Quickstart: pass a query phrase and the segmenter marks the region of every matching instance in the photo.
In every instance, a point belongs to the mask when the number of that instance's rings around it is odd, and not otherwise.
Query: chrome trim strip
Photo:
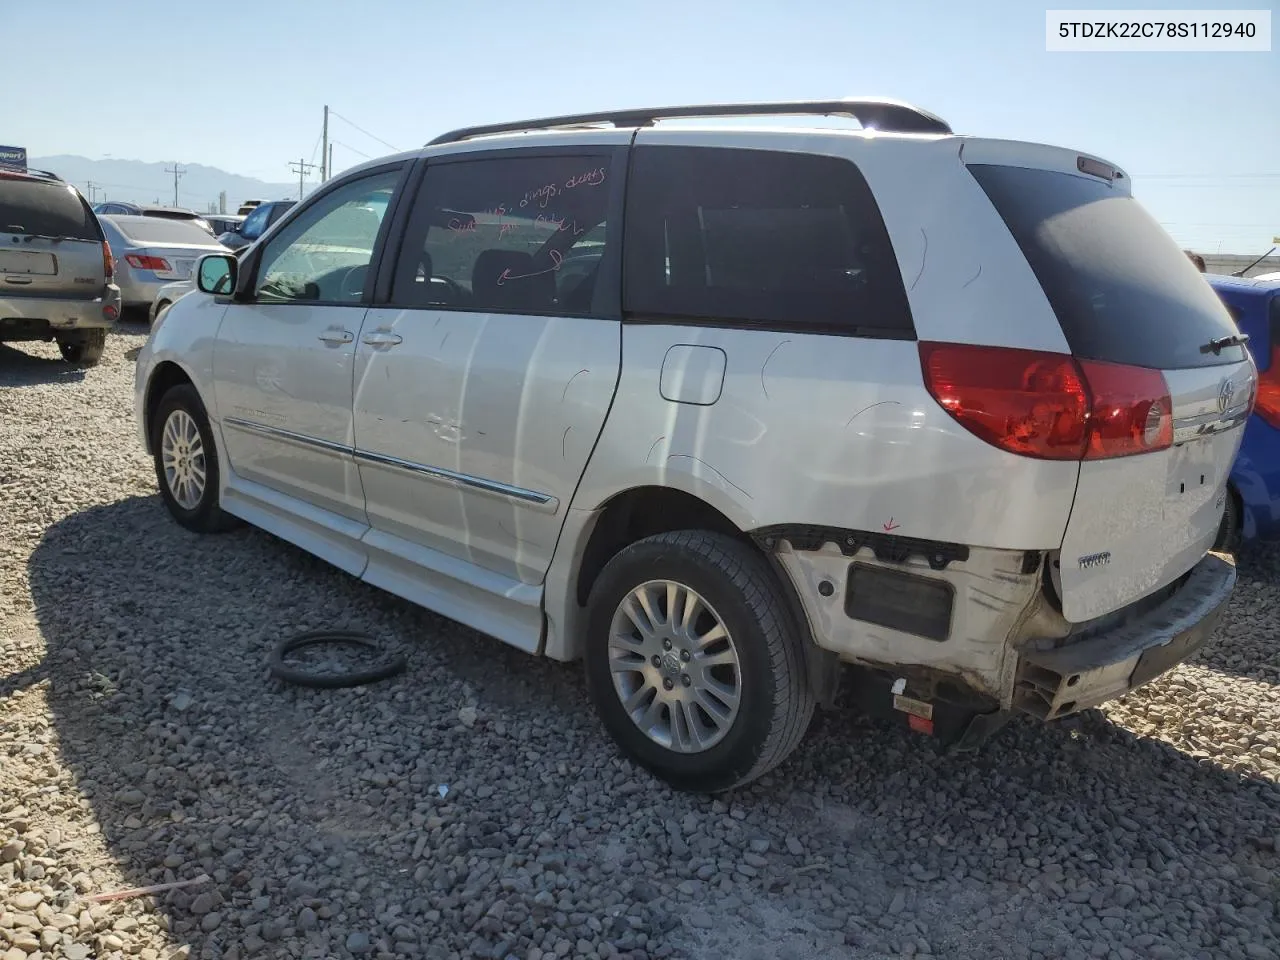
[[[1247,422],[1250,412],[1248,406],[1241,406],[1231,413],[1221,414],[1214,412],[1181,418],[1173,420],[1173,444],[1179,445],[1195,438],[1224,432],[1235,428]]]
[[[476,491],[520,502],[554,514],[558,508],[558,499],[551,495],[499,482],[373,452],[357,450],[347,445],[333,442],[235,417],[223,417],[222,424],[261,435],[350,456],[359,462],[399,469],[442,482],[463,486]]]
[[[453,471],[445,468],[430,466],[386,455],[358,450],[354,452],[355,460],[377,465],[400,469],[448,483],[460,485],[482,492],[519,501],[553,513],[558,507],[558,500],[551,495]]]
[[[350,446],[333,442],[235,417],[222,417],[223,424],[254,433],[318,448],[333,452],[351,455],[353,451]]]

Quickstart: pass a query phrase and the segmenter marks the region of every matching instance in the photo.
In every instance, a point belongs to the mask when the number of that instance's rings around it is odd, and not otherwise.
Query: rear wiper
[[[1249,334],[1238,333],[1230,335],[1212,339],[1207,343],[1200,346],[1200,352],[1205,354],[1212,353],[1218,356],[1223,348],[1233,346],[1244,346],[1249,340]]]

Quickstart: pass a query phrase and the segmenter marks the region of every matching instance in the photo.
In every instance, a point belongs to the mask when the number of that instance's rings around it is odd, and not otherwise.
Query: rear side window
[[[494,312],[579,316],[596,314],[598,285],[603,303],[610,284],[597,282],[604,264],[613,171],[609,155],[512,155],[501,158],[430,162],[412,212],[393,283],[392,302],[402,305]]]
[[[1238,332],[1228,311],[1181,248],[1133,198],[1116,193],[1106,181],[1070,173],[999,165],[969,165],[969,169],[1008,226],[1050,302],[1073,354],[1082,358],[1163,369],[1179,369],[1238,362],[1246,357],[1242,347],[1225,347],[1218,355],[1199,349],[1212,340]]]
[[[13,234],[34,235],[101,242],[102,235],[95,216],[79,195],[67,185],[0,177],[0,232]]]
[[[749,149],[643,145],[635,150],[627,192],[624,307],[633,316],[754,325],[771,329],[802,330],[911,338],[915,336],[900,269],[877,205],[865,180],[852,162],[834,157]]]

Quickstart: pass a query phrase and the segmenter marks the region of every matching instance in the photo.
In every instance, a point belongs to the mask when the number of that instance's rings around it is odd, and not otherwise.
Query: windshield
[[[72,187],[64,184],[0,177],[0,232],[58,237],[99,242],[102,238],[96,218]]]
[[[193,221],[172,219],[158,217],[118,218],[115,223],[121,233],[134,242],[146,244],[166,244],[210,246],[215,243],[214,238],[205,230]]]
[[[1216,338],[1233,336],[1237,331],[1225,308],[1183,251],[1134,198],[1114,191],[1108,182],[1091,177],[1048,170],[996,165],[970,165],[969,169],[1008,226],[1051,303],[1073,354],[1083,358],[1162,369],[1188,368],[1243,361],[1242,346],[1201,353],[1201,346]]]

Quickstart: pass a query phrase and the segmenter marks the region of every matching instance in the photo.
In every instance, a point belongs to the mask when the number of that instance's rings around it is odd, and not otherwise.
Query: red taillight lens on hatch
[[[961,425],[988,443],[1022,456],[1059,460],[1103,459],[1159,450],[1172,445],[1172,407],[1167,387],[1160,371],[1093,361],[1078,361],[1069,355],[1021,349],[921,341],[919,347],[926,388]]]
[[[1163,375],[1159,370],[1086,360],[1079,362],[1092,400],[1089,430],[1089,443],[1084,459],[1102,459],[1154,451],[1170,447],[1173,441],[1172,404]]]
[[[114,258],[109,244],[105,239],[102,243],[103,264],[106,283],[110,283],[114,278]]]
[[[134,268],[162,272],[167,272],[171,270],[171,266],[167,260],[161,257],[144,255],[128,254],[125,259]]]
[[[1255,382],[1253,411],[1273,428],[1280,429],[1280,343],[1272,347],[1270,364],[1267,370],[1256,374]]]

